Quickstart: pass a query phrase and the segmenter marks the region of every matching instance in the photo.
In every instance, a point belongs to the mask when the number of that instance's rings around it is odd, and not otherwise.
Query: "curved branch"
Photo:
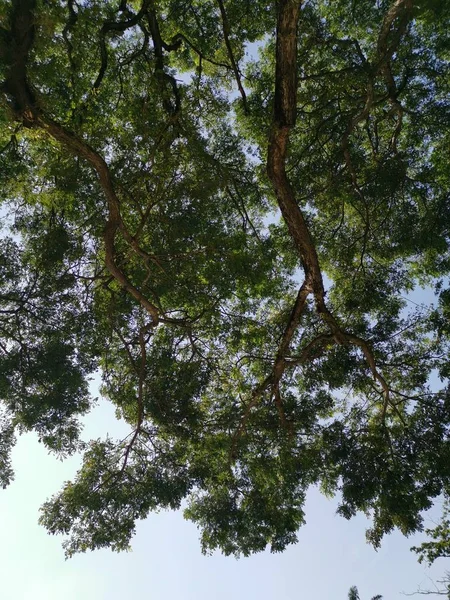
[[[112,276],[117,280],[120,285],[132,295],[151,316],[155,324],[159,322],[159,309],[143,295],[129,280],[117,264],[115,258],[115,237],[118,229],[125,229],[121,218],[119,202],[108,166],[102,156],[83,140],[44,114],[37,104],[27,79],[27,65],[28,55],[34,41],[34,18],[35,0],[15,0],[13,4],[11,35],[14,61],[7,73],[6,80],[1,87],[12,99],[12,107],[17,117],[23,119],[26,125],[32,127],[40,127],[76,155],[87,160],[96,171],[107,202],[109,217],[104,230],[105,258],[105,263]]]
[[[377,53],[376,70],[379,71],[384,63],[388,62],[392,57],[400,41],[401,37],[405,32],[408,24],[412,17],[413,4],[413,0],[395,0],[390,8],[387,12],[383,20],[377,43]],[[389,37],[392,31],[394,32],[393,39],[389,45]],[[398,20],[398,27],[393,30],[393,24]]]
[[[272,383],[274,389],[277,388],[286,366],[286,359],[292,339],[299,325],[301,317],[305,309],[310,290],[309,282],[305,280],[298,292],[296,300],[291,313],[290,318],[283,334],[274,363]]]
[[[360,347],[371,370],[374,380],[380,384],[383,391],[384,400],[382,414],[382,419],[384,422],[388,406],[390,403],[390,388],[384,377],[379,372],[377,368],[375,358],[373,352],[368,343],[368,342],[357,336],[345,333],[345,340],[349,343],[354,345]]]
[[[101,84],[107,69],[108,61],[108,56],[106,42],[106,35],[111,32],[123,33],[128,29],[137,25],[144,15],[150,0],[143,0],[140,10],[129,19],[126,21],[105,21],[100,31],[100,39],[99,37],[101,64],[100,69],[96,79],[93,85],[93,89],[97,90]]]
[[[336,342],[335,338],[333,334],[320,334],[309,342],[303,349],[299,356],[293,357],[288,357],[286,361],[286,366],[297,366],[303,364],[311,358],[312,351],[318,347],[319,349],[325,345],[333,344]],[[313,358],[317,358],[314,355]]]

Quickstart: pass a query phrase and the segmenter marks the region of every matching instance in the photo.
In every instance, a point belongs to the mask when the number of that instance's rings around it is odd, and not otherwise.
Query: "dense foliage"
[[[421,514],[440,495],[450,493],[449,313],[450,137],[450,4],[444,0],[304,0],[107,0],[0,0],[0,190],[4,225],[0,246],[0,482],[6,487],[13,475],[8,455],[18,433],[34,430],[47,447],[61,455],[83,450],[83,465],[75,480],[44,504],[41,521],[50,532],[67,534],[66,554],[107,546],[119,550],[128,546],[136,520],[159,508],[187,506],[184,513],[201,527],[203,549],[246,555],[267,547],[279,552],[296,539],[307,489],[313,484],[340,498],[339,512],[347,519],[362,510],[374,519],[368,538],[375,545],[396,526],[406,535],[421,528]],[[127,439],[80,442],[79,418],[91,408],[87,382],[94,372],[102,373],[102,393],[131,428]],[[420,285],[436,292],[436,306],[416,305],[406,297]]]

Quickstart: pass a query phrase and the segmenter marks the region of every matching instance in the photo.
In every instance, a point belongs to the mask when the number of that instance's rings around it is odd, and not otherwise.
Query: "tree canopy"
[[[348,600],[360,600],[360,597],[358,589],[356,586],[352,586],[349,591],[348,596]],[[371,600],[382,600],[383,597],[380,595],[375,595],[377,596],[373,596]]]
[[[49,532],[66,534],[66,554],[102,547],[127,548],[137,520],[162,507],[179,508],[200,527],[202,550],[247,555],[270,547],[275,553],[293,542],[304,519],[304,496],[312,484],[340,498],[339,513],[348,519],[361,510],[373,519],[367,538],[378,547],[384,534],[398,527],[405,535],[422,528],[422,514],[439,495],[450,493],[449,288],[450,167],[450,4],[444,0],[277,0],[0,0],[0,191],[4,224],[0,245],[0,482],[6,487],[14,477],[9,456],[17,435],[29,430],[60,457],[82,450],[83,464],[76,478],[43,505],[41,521]],[[89,377],[101,372],[101,393],[131,427],[128,438],[80,441],[80,417],[90,411]],[[419,285],[435,291],[436,305],[414,305],[407,297]]]

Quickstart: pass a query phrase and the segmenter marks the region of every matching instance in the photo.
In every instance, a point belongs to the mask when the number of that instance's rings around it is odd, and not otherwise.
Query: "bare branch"
[[[199,56],[200,64],[202,60],[210,63],[216,66],[222,67],[228,70],[232,69],[229,64],[220,62],[221,61],[216,61],[204,55],[195,44],[182,33],[177,33],[172,39],[172,45],[178,40],[182,40]]]

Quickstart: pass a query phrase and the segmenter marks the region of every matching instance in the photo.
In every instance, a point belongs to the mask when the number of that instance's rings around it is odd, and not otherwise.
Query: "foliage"
[[[348,600],[360,600],[359,592],[357,587],[356,586],[352,586],[349,591],[348,596]],[[381,595],[377,595],[373,597],[372,596],[372,600],[382,600],[382,596]]]
[[[13,477],[9,454],[18,433],[34,430],[49,449],[63,456],[82,449],[84,462],[76,478],[43,505],[41,521],[51,533],[66,533],[66,554],[102,547],[127,548],[137,520],[157,509],[185,507],[185,515],[200,526],[203,550],[247,555],[269,546],[276,552],[295,542],[307,489],[313,484],[340,498],[339,513],[348,519],[361,510],[374,520],[367,538],[378,547],[384,534],[397,527],[407,535],[422,528],[422,514],[450,485],[449,307],[450,141],[449,36],[450,6],[442,0],[418,4],[408,0],[324,0],[264,2],[257,0],[60,0],[0,0],[0,200],[5,221],[0,246],[0,481],[5,487]],[[97,370],[102,376],[102,394],[131,427],[127,439],[80,441],[79,417],[91,409],[88,380]],[[407,296],[421,285],[435,290],[437,306],[415,306]]]
[[[425,529],[430,539],[428,541],[424,542],[418,547],[414,547],[413,550],[419,554],[419,562],[425,560],[430,564],[438,558],[446,558],[450,557],[450,530],[449,507],[449,501],[447,497],[444,503],[441,521],[433,528]]]

